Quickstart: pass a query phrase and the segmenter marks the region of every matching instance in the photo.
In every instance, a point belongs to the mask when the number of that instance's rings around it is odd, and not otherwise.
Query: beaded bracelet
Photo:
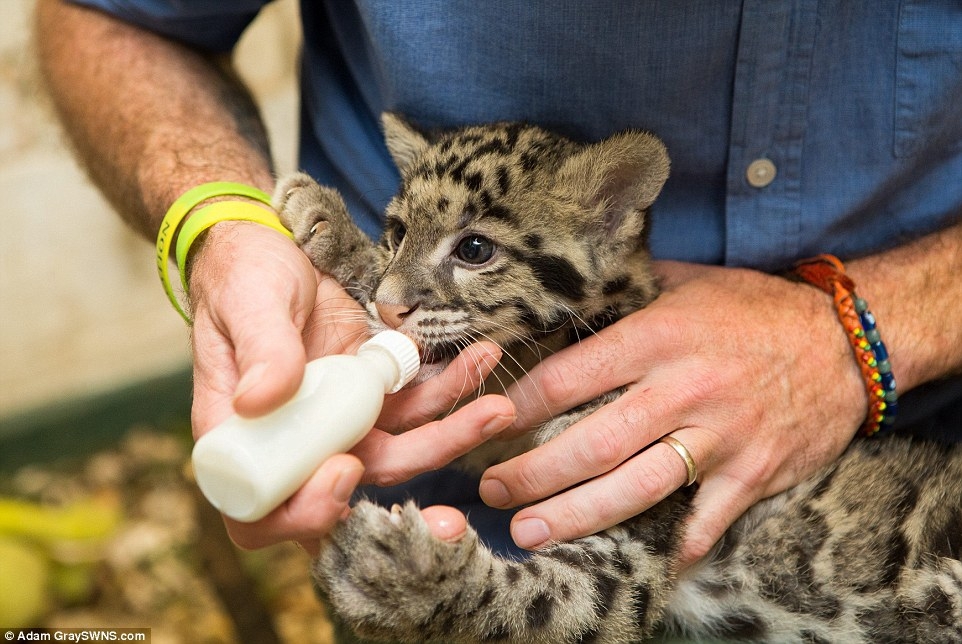
[[[156,245],[156,263],[159,276],[168,298],[175,309],[187,323],[191,324],[190,318],[177,299],[169,279],[169,260],[173,239],[185,217],[199,204],[211,198],[226,196],[235,196],[246,197],[270,206],[271,202],[270,196],[258,189],[244,184],[229,182],[210,182],[192,188],[179,197],[168,209],[160,225]]]
[[[846,332],[865,382],[869,400],[869,411],[865,422],[859,432],[864,436],[870,436],[892,428],[898,409],[896,385],[887,350],[878,331],[874,315],[869,311],[866,301],[856,295],[854,281],[846,274],[843,263],[835,256],[824,254],[797,263],[793,272],[795,276],[832,296],[838,316]]]

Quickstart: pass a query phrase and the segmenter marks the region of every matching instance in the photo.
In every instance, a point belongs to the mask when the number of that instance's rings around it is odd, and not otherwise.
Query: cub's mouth
[[[421,366],[418,374],[412,382],[412,385],[421,383],[441,373],[460,352],[461,348],[457,344],[451,343],[426,341],[422,338],[412,337],[412,339],[419,347]]]
[[[453,343],[435,342],[426,342],[415,337],[414,340],[420,347],[420,352],[422,365],[434,364],[439,363],[448,364],[460,353],[461,347]]]

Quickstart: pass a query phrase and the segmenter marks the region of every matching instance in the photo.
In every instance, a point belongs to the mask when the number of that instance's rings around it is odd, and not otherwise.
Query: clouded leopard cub
[[[755,505],[729,532],[705,561],[679,574],[673,561],[694,488],[683,489],[642,515],[594,536],[548,547],[519,562],[497,558],[471,532],[453,545],[433,539],[414,506],[386,510],[361,502],[334,532],[315,564],[315,579],[340,617],[365,637],[407,642],[639,642],[661,624],[692,634],[769,641],[830,642],[962,642],[962,448],[950,449],[898,439],[856,441],[837,463],[791,491]],[[444,363],[471,339],[489,338],[523,361],[537,357],[532,344],[555,347],[571,341],[573,330],[591,331],[649,303],[657,294],[641,236],[644,216],[668,175],[666,148],[653,136],[629,131],[593,145],[581,145],[535,127],[512,123],[470,127],[426,137],[395,116],[384,116],[387,144],[402,173],[402,187],[387,209],[386,232],[376,247],[352,223],[339,197],[302,174],[287,178],[278,188],[277,207],[298,242],[321,270],[331,273],[366,306],[376,327],[393,326],[417,339],[426,363]],[[591,404],[548,423],[528,441],[545,441],[594,408]],[[482,467],[497,456],[488,453],[477,460]]]

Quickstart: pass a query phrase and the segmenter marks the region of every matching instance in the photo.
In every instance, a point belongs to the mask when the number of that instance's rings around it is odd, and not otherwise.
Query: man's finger
[[[516,405],[518,418],[510,434],[521,433],[577,406],[618,388],[640,380],[662,356],[666,349],[663,340],[665,331],[674,332],[663,318],[646,309],[634,313],[615,324],[546,358],[531,369],[529,373],[508,389],[507,394]],[[630,355],[633,360],[625,362]],[[673,340],[667,345],[672,348]]]
[[[475,391],[496,366],[501,357],[501,350],[495,343],[479,342],[466,348],[439,374],[413,387],[405,389],[395,394],[379,418],[377,426],[391,433],[397,433],[424,424],[451,410],[461,399]]]
[[[686,483],[687,469],[674,450],[664,443],[655,443],[636,456],[604,475],[590,480],[561,494],[519,511],[512,520],[510,533],[518,546],[530,549],[537,548],[552,542],[569,540],[586,536],[615,525],[641,513],[662,500]]]
[[[547,442],[510,460],[491,467],[484,473],[480,486],[481,497],[492,507],[507,508],[539,501],[579,483],[611,471],[662,436],[678,428],[681,418],[692,406],[691,395],[671,387],[672,371],[666,374],[667,383],[659,379],[631,389],[622,396],[574,424]]]
[[[234,343],[239,379],[232,398],[235,412],[248,417],[261,416],[275,409],[293,396],[302,381],[307,358],[299,329],[295,328],[288,315],[271,315],[266,309],[256,318],[248,318],[243,325],[234,326],[231,335]]]
[[[700,487],[694,501],[694,512],[688,520],[679,560],[681,567],[686,567],[705,556],[734,522],[758,500],[751,486],[744,484],[741,480],[718,474],[708,477]]]
[[[441,420],[435,421],[396,436],[375,429],[351,451],[369,467],[365,480],[380,486],[390,486],[406,481],[421,473],[438,469],[470,451],[506,428],[514,419],[514,408],[510,401],[503,396],[489,395],[480,398]]]
[[[352,493],[360,482],[364,472],[363,464],[353,455],[340,454],[332,457],[323,463],[307,483],[279,507],[257,522],[246,523],[225,519],[231,538],[242,548],[254,549],[289,540],[308,542],[328,533],[347,510]]]
[[[430,506],[420,511],[433,536],[445,542],[454,543],[464,537],[467,531],[467,520],[464,514],[455,508],[448,506]]]

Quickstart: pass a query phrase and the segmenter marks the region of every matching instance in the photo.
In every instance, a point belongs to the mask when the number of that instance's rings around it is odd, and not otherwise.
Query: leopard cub
[[[339,618],[365,638],[403,642],[620,643],[641,641],[660,627],[695,636],[783,642],[962,642],[962,447],[949,448],[900,438],[856,441],[838,461],[795,488],[751,507],[704,560],[681,572],[675,560],[695,486],[682,489],[643,514],[593,536],[548,546],[521,562],[497,557],[471,531],[455,544],[434,539],[413,503],[388,510],[361,501],[326,542],[314,565],[315,580]],[[387,145],[402,174],[401,188],[387,208],[384,236],[375,246],[352,222],[338,194],[300,173],[283,180],[274,203],[296,240],[320,270],[334,276],[368,310],[372,329],[393,328],[410,335],[421,347],[425,373],[435,373],[472,340],[489,339],[505,348],[505,369],[516,376],[547,354],[650,303],[658,293],[643,235],[646,215],[668,176],[669,162],[664,145],[650,134],[629,131],[593,144],[581,144],[529,124],[496,123],[425,135],[394,114],[383,117]],[[483,447],[460,464],[479,469],[548,440],[621,392],[616,391],[555,419],[513,444]]]

